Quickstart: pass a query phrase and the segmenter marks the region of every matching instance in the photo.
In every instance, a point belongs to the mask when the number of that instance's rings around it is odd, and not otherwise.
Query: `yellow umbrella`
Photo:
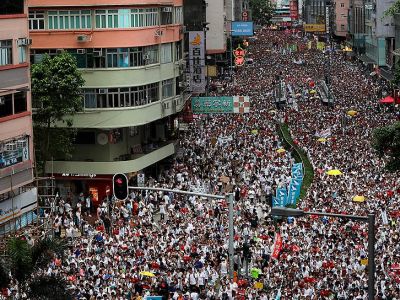
[[[252,130],[251,129],[251,133],[254,135],[257,135],[258,134],[258,130],[256,129]]]
[[[272,114],[276,113],[276,110],[270,110],[269,113]]]
[[[155,277],[155,274],[151,272],[147,271],[142,271],[138,274],[149,277]]]
[[[315,94],[317,92],[314,90],[310,90],[309,93],[311,94]]]
[[[346,113],[350,116],[355,116],[358,112],[354,110],[350,110]]]
[[[333,169],[328,171],[327,170],[326,174],[329,175],[335,176],[344,174],[339,170],[335,169]]]
[[[325,138],[320,138],[316,141],[322,142],[326,142],[328,140]]]
[[[287,151],[286,150],[282,148],[280,148],[275,152],[279,153],[283,153]]]
[[[360,195],[357,195],[353,197],[353,201],[356,202],[363,202],[365,201],[365,197]]]

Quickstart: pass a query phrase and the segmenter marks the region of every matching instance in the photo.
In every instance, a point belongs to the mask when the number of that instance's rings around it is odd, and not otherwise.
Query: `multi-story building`
[[[65,50],[75,56],[86,83],[82,90],[84,97],[82,111],[73,117],[73,128],[78,129],[72,158],[55,157],[53,161],[46,163],[46,173],[53,173],[58,180],[58,187],[61,195],[68,193],[92,193],[94,200],[101,200],[110,192],[112,175],[116,173],[125,173],[131,178],[136,178],[135,174],[176,153],[173,139],[174,121],[177,113],[181,111],[186,99],[183,83],[183,41],[183,0],[144,0],[140,1],[126,0],[29,0],[29,24],[32,41],[31,54],[32,63],[39,62],[46,53],[51,56]]]
[[[336,37],[345,38],[346,38],[348,30],[348,17],[350,0],[335,0],[334,3],[334,19],[332,23],[333,23],[333,32]]]
[[[325,24],[326,2],[326,0],[304,0],[303,3],[302,13],[303,17],[303,21],[307,24]]]
[[[393,66],[393,61],[394,39],[395,35],[394,30],[394,24],[393,17],[384,17],[384,13],[394,2],[394,0],[365,0],[365,42],[366,56],[371,60],[375,68],[385,66]]]
[[[359,56],[365,52],[365,13],[364,0],[350,0],[348,14],[348,35],[347,43],[353,51],[355,53]]]
[[[33,142],[30,87],[28,47],[30,43],[28,32],[27,8],[25,0],[2,0],[0,4],[0,123],[0,235],[24,226],[33,221],[36,216],[33,212],[37,205],[36,189],[32,187],[33,179]]]

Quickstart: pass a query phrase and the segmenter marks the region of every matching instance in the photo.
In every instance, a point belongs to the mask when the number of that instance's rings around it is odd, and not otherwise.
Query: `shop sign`
[[[1,224],[20,216],[24,213],[31,211],[37,207],[37,188],[32,189],[19,195],[13,197],[13,199],[9,199],[0,203],[0,224]]]
[[[22,139],[8,142],[1,144],[0,157],[0,169],[8,167],[19,163],[24,161],[29,160],[29,150],[28,137]]]
[[[62,173],[62,175],[60,176],[65,177],[86,177],[93,178],[97,176],[96,174],[76,174],[66,173]]]
[[[307,32],[325,32],[325,24],[304,24],[304,31]]]
[[[192,93],[205,93],[206,86],[205,71],[205,37],[203,31],[189,31],[189,62],[190,86]]]

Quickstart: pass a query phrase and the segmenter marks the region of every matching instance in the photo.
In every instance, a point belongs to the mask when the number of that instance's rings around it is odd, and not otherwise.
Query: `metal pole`
[[[230,39],[230,71],[229,69],[230,77],[230,81],[233,82],[233,46],[232,29],[232,24],[231,22]]]
[[[375,214],[371,212],[368,216],[368,299],[370,300],[374,300],[375,273],[375,220]]]
[[[233,220],[233,193],[228,194],[229,206],[229,242],[228,246],[229,260],[229,274],[231,279],[233,279],[234,271],[234,230],[233,225],[234,227]]]

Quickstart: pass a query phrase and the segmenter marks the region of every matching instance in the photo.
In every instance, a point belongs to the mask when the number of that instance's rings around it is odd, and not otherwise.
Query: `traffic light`
[[[125,174],[115,174],[113,177],[113,191],[114,197],[118,200],[125,200],[128,196],[128,180]]]

